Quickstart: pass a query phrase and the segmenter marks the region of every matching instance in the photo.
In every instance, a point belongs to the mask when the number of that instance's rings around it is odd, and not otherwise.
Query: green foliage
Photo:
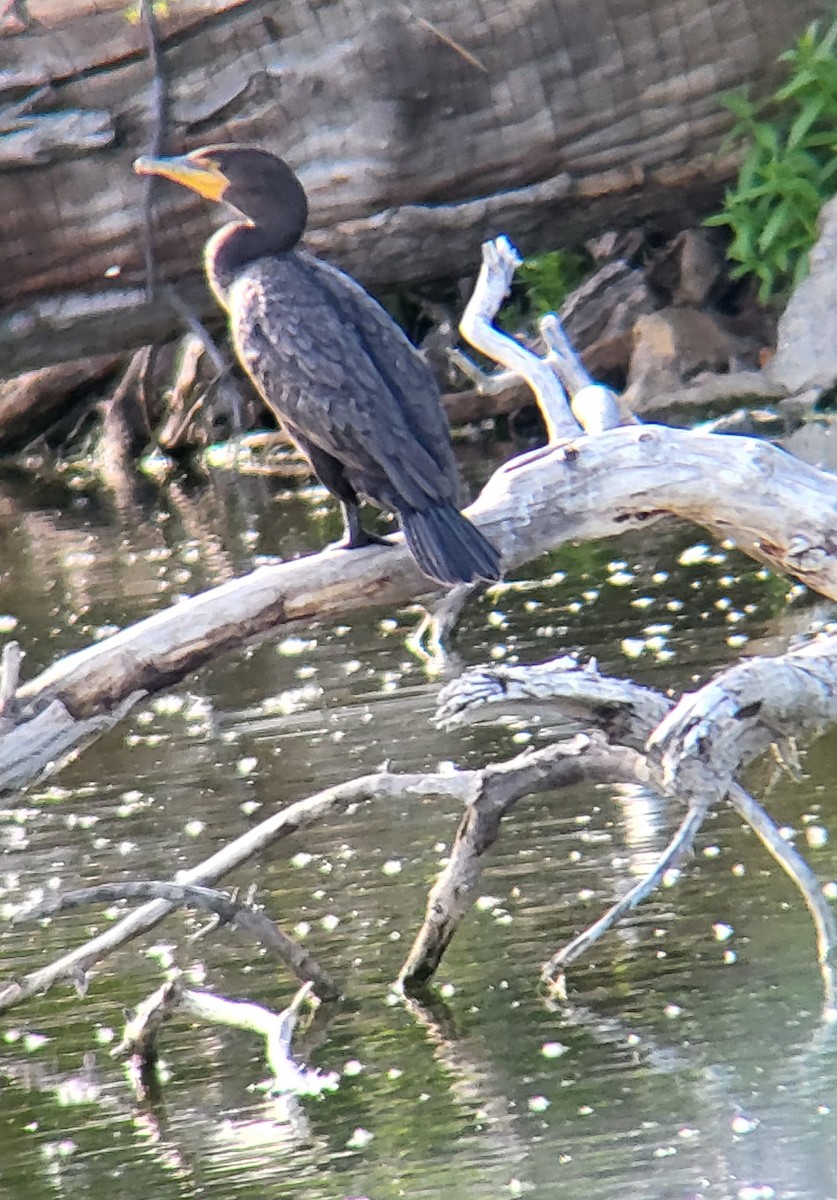
[[[590,268],[590,259],[583,254],[563,249],[557,249],[526,259],[517,271],[511,299],[504,307],[500,316],[500,326],[510,332],[516,332],[526,326],[535,324],[538,319],[548,313],[558,311],[568,294],[582,282]]]
[[[726,94],[721,101],[738,117],[730,138],[747,146],[736,187],[727,191],[723,212],[709,218],[705,224],[731,227],[733,237],[727,254],[738,264],[732,272],[734,278],[752,274],[758,278],[760,301],[783,295],[807,275],[807,255],[816,237],[816,219],[821,206],[837,189],[837,59],[835,53],[837,18],[821,36],[817,23],[811,24],[793,48],[779,58],[789,64],[789,80],[765,101],[754,103],[745,90]]]

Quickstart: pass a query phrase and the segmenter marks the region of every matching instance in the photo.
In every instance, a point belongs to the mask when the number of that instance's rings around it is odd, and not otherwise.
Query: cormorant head
[[[135,172],[142,175],[159,175],[173,180],[213,201],[223,201],[234,207],[254,226],[280,228],[287,233],[288,246],[294,245],[302,235],[307,221],[308,209],[306,196],[301,184],[287,164],[270,152],[254,147],[231,144],[203,147],[183,156],[164,158],[140,157],[134,163]]]

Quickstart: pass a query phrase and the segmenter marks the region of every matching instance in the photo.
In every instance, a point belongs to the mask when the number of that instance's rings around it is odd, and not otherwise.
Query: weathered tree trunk
[[[306,0],[177,0],[157,19],[168,94],[165,146],[170,152],[217,140],[254,140],[282,153],[299,169],[312,200],[311,242],[373,286],[463,273],[476,265],[483,239],[503,228],[527,250],[572,240],[622,219],[678,223],[700,213],[731,168],[714,156],[729,119],[716,100],[718,91],[762,76],[804,23],[827,9],[824,0],[679,0],[459,0],[417,0],[408,7],[381,0],[321,4]],[[31,0],[0,15],[0,207],[4,223],[0,302],[0,378],[68,359],[118,350],[169,337],[177,321],[164,305],[144,300],[140,181],[131,174],[130,161],[152,141],[157,119],[145,28],[129,16],[124,0]],[[203,312],[209,303],[197,270],[198,250],[211,224],[203,203],[181,190],[160,187],[157,249],[164,278],[183,280],[185,298]]]

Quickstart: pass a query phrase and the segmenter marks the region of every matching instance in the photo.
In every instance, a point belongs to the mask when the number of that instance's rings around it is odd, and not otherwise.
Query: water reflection
[[[225,994],[282,1008],[296,985],[229,930],[194,943],[200,915],[179,913],[146,942],[100,965],[84,1001],[63,987],[6,1015],[0,1069],[0,1196],[82,1195],[107,1187],[125,1197],[408,1196],[671,1197],[837,1196],[835,1041],[818,1029],[819,987],[809,917],[790,886],[728,810],[710,820],[677,887],[659,893],[570,974],[572,1005],[551,1008],[535,984],[541,961],[635,879],[665,843],[680,814],[636,789],[586,787],[522,801],[506,824],[482,880],[486,895],[455,938],[441,971],[441,1008],[404,1005],[387,994],[422,915],[425,892],[447,852],[460,812],[440,798],[369,807],[281,842],[228,883],[257,883],[267,905],[346,986],[346,1001],[323,1013],[302,1051],[316,1067],[344,1072],[339,1091],[294,1112],[252,1088],[264,1075],[260,1046],[244,1035],[172,1025],[162,1037],[168,1077],[159,1107],[137,1107],[122,1071],[107,1055],[123,1011],[160,983],[160,959],[172,959]],[[0,903],[18,903],[33,891],[128,878],[164,878],[205,856],[280,804],[387,763],[396,770],[429,770],[443,760],[474,767],[556,736],[544,716],[441,733],[429,724],[437,689],[404,648],[413,613],[381,611],[353,615],[337,626],[282,631],[277,640],[218,661],[171,693],[150,699],[55,779],[23,796],[5,799],[0,817]],[[219,477],[212,484],[174,486],[130,520],[83,486],[33,490],[7,480],[0,495],[0,629],[24,642],[29,673],[100,635],[266,559],[321,545],[340,524],[317,491],[278,497],[268,480]],[[574,649],[598,656],[601,667],[664,687],[687,688],[721,664],[828,615],[797,590],[682,526],[592,547],[567,548],[468,605],[457,642],[465,662],[534,660]],[[802,786],[779,779],[770,797],[771,813],[797,835],[823,881],[837,878],[829,795],[837,761],[827,737],[807,755]],[[0,931],[4,975],[29,970],[108,924],[115,914],[91,910]],[[812,824],[826,832],[809,848],[802,839]],[[765,786],[766,768],[755,768],[754,789]]]

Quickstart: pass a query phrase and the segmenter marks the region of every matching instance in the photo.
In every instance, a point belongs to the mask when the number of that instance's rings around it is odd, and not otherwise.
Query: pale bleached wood
[[[616,428],[593,438],[578,438],[569,455],[559,448],[521,465],[514,459],[496,472],[467,513],[500,549],[507,572],[567,543],[597,539],[644,527],[668,515],[693,521],[827,596],[837,599],[837,558],[832,541],[837,524],[837,480],[767,444],[743,437],[721,436],[648,425]],[[137,689],[152,690],[169,685],[223,652],[295,622],[330,621],[367,606],[393,607],[439,591],[419,570],[396,535],[393,546],[325,552],[256,571],[184,601],[57,662],[18,690],[22,704],[57,695],[79,716],[104,709]]]
[[[656,690],[600,674],[593,662],[583,665],[568,655],[530,666],[488,666],[467,671],[440,691],[436,720],[444,726],[482,719],[486,710],[527,714],[534,704],[540,713],[553,711],[601,730],[613,742],[647,752],[648,779],[688,805],[687,815],[651,870],[597,920],[560,949],[544,965],[541,976],[561,995],[565,994],[565,969],[585,954],[601,936],[658,887],[668,869],[688,850],[712,805],[725,797],[799,890],[813,920],[824,999],[823,1015],[830,1020],[837,1010],[837,965],[830,962],[837,943],[837,921],[813,871],[795,847],[786,841],[767,811],[734,779],[740,769],[779,738],[820,730],[837,720],[837,637],[823,637],[780,656],[755,658],[730,667],[695,692],[686,694],[677,703]]]
[[[837,636],[822,636],[779,657],[753,657],[729,668],[693,693],[685,693],[652,734],[648,747],[659,757],[665,776],[690,793],[717,798],[725,795],[739,770],[775,742],[801,734],[818,733],[837,719]]]
[[[552,445],[563,438],[575,438],[581,430],[571,411],[567,395],[558,377],[547,361],[530,352],[515,339],[497,328],[493,322],[508,293],[516,270],[524,260],[507,237],[500,237],[482,245],[482,263],[472,295],[460,320],[459,328],[464,338],[474,347],[511,374],[519,376],[528,384],[541,411],[546,427],[548,443]]]
[[[507,709],[516,715],[557,716],[591,723],[602,730],[611,741],[642,751],[650,734],[670,711],[673,702],[655,689],[601,674],[594,662],[582,663],[572,656],[565,655],[539,663],[526,665],[498,664],[466,670],[440,690],[434,721],[443,728],[486,719],[490,720]]]
[[[688,855],[709,811],[709,802],[694,800],[662,853],[649,871],[594,922],[561,948],[541,968],[541,980],[548,984],[552,993],[563,999],[567,999],[566,978],[567,967],[587,953],[597,941],[626,915],[641,905],[662,883],[669,870],[674,869],[684,856]]]
[[[85,743],[95,740],[122,720],[144,692],[138,690],[129,694],[110,708],[81,717],[74,716],[58,698],[36,707],[29,716],[4,717],[0,721],[0,793],[24,788],[44,774],[51,774],[76,757]]]
[[[286,806],[194,867],[179,872],[174,882],[181,885],[211,885],[276,841],[309,827],[333,813],[343,814],[351,807],[366,802],[412,798],[426,794],[449,795],[464,802],[476,773],[398,775],[382,772],[348,781]],[[157,926],[178,905],[158,898],[143,904],[96,936],[47,965],[0,986],[0,1011],[4,1011],[64,981],[83,981],[89,968],[115,950]]]

